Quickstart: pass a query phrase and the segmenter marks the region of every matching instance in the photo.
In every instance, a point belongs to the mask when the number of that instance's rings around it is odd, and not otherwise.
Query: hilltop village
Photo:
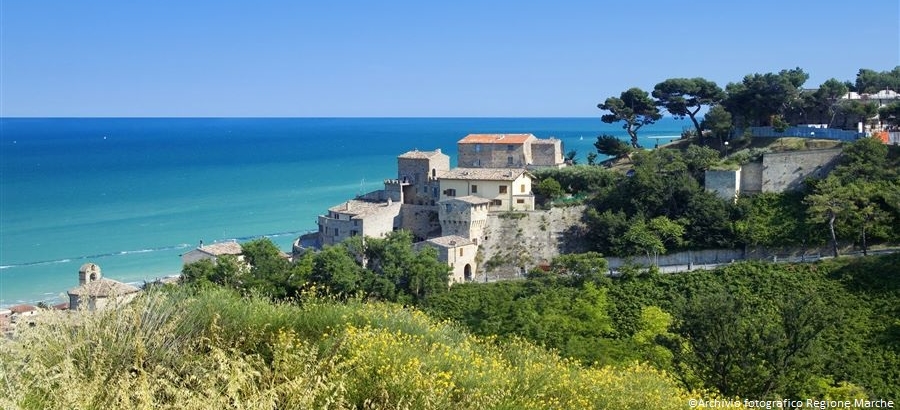
[[[417,242],[415,247],[430,246],[437,248],[440,260],[451,266],[450,283],[472,281],[479,269],[476,256],[480,245],[487,239],[485,228],[489,212],[510,211],[534,211],[535,196],[532,190],[533,176],[530,171],[541,168],[560,168],[566,166],[561,139],[540,139],[531,134],[471,134],[458,141],[458,165],[451,169],[449,156],[437,149],[433,151],[409,151],[398,156],[397,177],[384,181],[384,189],[371,192],[329,208],[327,213],[318,217],[318,232],[295,241],[294,253],[303,252],[303,243],[319,247],[338,243],[349,237],[358,236],[377,238],[401,229],[410,231]]]

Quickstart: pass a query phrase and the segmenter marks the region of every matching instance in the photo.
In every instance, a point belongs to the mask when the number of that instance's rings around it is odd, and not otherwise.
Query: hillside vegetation
[[[826,178],[820,180],[808,179],[800,191],[772,192],[741,196],[736,202],[725,200],[704,189],[705,170],[724,164],[717,151],[692,144],[685,149],[661,149],[631,153],[629,174],[591,165],[536,171],[535,193],[551,200],[567,195],[585,200],[584,226],[572,227],[566,239],[580,238],[589,249],[610,256],[643,256],[647,258],[677,250],[733,248],[817,248],[827,245],[831,255],[838,256],[839,249],[851,246],[865,253],[874,244],[900,244],[900,150],[872,138],[863,138],[844,146],[838,165]],[[724,166],[735,166],[762,155],[762,151],[742,149],[725,159]]]
[[[474,334],[523,337],[587,364],[618,365],[640,360],[672,374],[687,388],[716,390],[727,397],[775,398],[892,398],[900,394],[900,254],[859,258],[843,258],[809,264],[737,263],[715,270],[666,275],[634,269],[615,279],[601,276],[603,261],[597,254],[561,256],[548,273],[534,272],[531,280],[454,286],[449,292],[429,299],[426,311],[438,317],[452,319],[467,326]]]
[[[586,409],[687,409],[687,393],[663,373],[647,365],[631,364],[614,367],[584,367],[522,340],[472,336],[453,323],[435,321],[419,311],[385,303],[335,302],[312,297],[297,303],[274,303],[259,297],[244,297],[220,288],[153,290],[122,309],[99,312],[48,313],[33,327],[24,329],[13,338],[0,340],[0,407],[32,409],[106,409],[129,408],[178,409],[303,409],[307,408],[414,409]]]

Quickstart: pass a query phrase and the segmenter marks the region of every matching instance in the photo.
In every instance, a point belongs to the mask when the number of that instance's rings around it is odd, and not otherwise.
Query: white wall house
[[[534,210],[534,196],[532,192],[532,177],[525,169],[513,168],[457,168],[440,175],[440,201],[457,197],[474,196],[490,200],[489,211],[527,211]]]

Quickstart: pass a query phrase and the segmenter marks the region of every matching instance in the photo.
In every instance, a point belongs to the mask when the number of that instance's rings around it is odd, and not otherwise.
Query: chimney
[[[391,206],[393,201],[392,202],[392,198],[388,197],[387,202],[387,206]]]
[[[345,209],[346,211],[350,211],[351,209],[351,202],[348,200],[345,205]]]
[[[435,152],[440,154],[441,153],[442,153],[441,149],[439,148],[438,147],[435,151]]]

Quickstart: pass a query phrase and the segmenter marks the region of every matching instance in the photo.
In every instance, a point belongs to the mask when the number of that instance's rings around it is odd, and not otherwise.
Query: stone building
[[[430,239],[416,244],[416,248],[420,249],[424,246],[429,246],[438,250],[438,259],[447,262],[451,269],[450,283],[461,283],[473,280],[475,272],[477,271],[477,257],[478,247],[475,242],[465,237],[453,235],[449,235]]]
[[[461,197],[451,198],[439,202],[439,217],[442,235],[465,237],[472,240],[476,246],[484,235],[484,230],[488,215],[488,210],[491,200],[475,196],[465,196]]]
[[[226,242],[216,243],[209,245],[205,245],[201,242],[198,247],[182,255],[182,260],[185,265],[205,259],[209,259],[214,263],[218,262],[218,258],[224,255],[234,255],[239,261],[243,261],[242,248],[240,244],[236,242]]]
[[[524,168],[547,167],[561,167],[565,165],[561,140],[553,138],[549,139],[538,139],[532,134],[471,134],[457,142],[458,157],[457,166],[463,168]]]
[[[471,279],[477,270],[476,258],[479,242],[483,240],[488,211],[534,211],[534,196],[532,192],[532,176],[526,171],[527,167],[564,165],[561,142],[555,139],[541,140],[530,134],[473,134],[460,141],[460,168],[450,169],[450,158],[439,149],[432,151],[409,151],[398,156],[397,178],[384,180],[384,189],[365,194],[329,209],[327,214],[318,217],[317,246],[333,245],[353,236],[383,237],[389,232],[399,229],[409,230],[418,242],[415,247],[430,246],[438,249],[440,258],[452,268],[451,282],[462,282]],[[301,238],[294,244],[294,254],[302,253]]]
[[[330,208],[327,214],[318,216],[320,246],[333,245],[353,236],[362,235],[372,237],[383,237],[388,233],[400,228],[400,215],[401,203],[389,199],[385,202],[378,202],[362,200],[350,200],[342,204]]]
[[[489,211],[527,211],[534,210],[535,203],[532,191],[532,177],[524,168],[457,168],[440,175],[440,200],[444,200],[456,197],[467,196],[476,196],[490,200]]]
[[[450,170],[450,159],[438,149],[434,151],[420,151],[416,150],[404,153],[398,156],[398,181],[402,186],[402,203],[406,204],[427,205],[434,205],[438,199],[438,175]]]
[[[110,279],[103,278],[100,267],[93,263],[86,263],[79,269],[79,286],[68,291],[69,301],[69,308],[74,310],[81,308],[92,310],[99,310],[112,305],[117,305],[126,303],[135,297],[140,290],[133,286]]]

